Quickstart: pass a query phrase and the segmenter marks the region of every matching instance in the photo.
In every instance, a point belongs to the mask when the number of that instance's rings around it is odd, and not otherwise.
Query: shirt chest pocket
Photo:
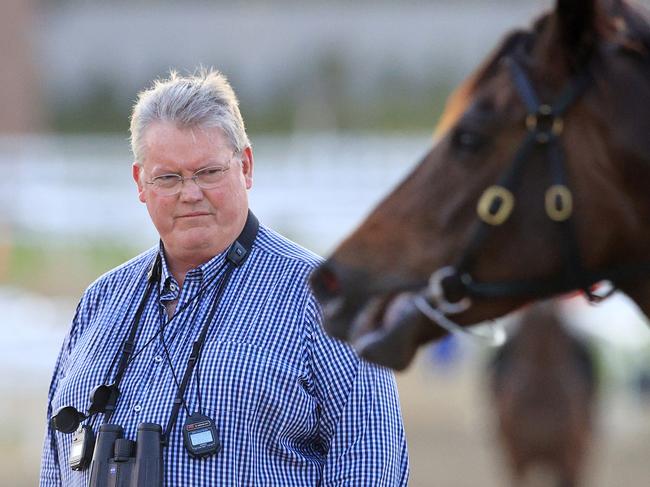
[[[199,366],[200,392],[203,406],[217,414],[239,415],[271,422],[275,421],[284,422],[288,418],[312,413],[316,406],[315,400],[307,391],[306,385],[307,381],[306,373],[298,364],[294,366],[255,345],[233,342],[213,341],[205,345]]]

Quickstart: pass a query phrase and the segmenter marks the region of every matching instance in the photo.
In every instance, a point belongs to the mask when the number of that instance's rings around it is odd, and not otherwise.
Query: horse
[[[406,178],[372,210],[367,217],[310,276],[311,286],[322,307],[324,328],[331,336],[349,341],[365,359],[398,370],[408,367],[420,345],[445,335],[450,326],[464,327],[500,317],[530,302],[577,290],[595,302],[610,295],[595,284],[605,282],[630,296],[647,316],[650,312],[650,190],[650,21],[644,8],[624,0],[557,0],[553,8],[533,22],[530,28],[513,31],[466,81],[450,96],[437,128],[433,146]]]
[[[574,487],[580,484],[592,435],[597,383],[594,359],[586,342],[568,331],[552,300],[531,305],[519,318],[517,330],[495,355],[489,368],[491,397],[496,411],[499,435],[506,457],[509,462],[513,487],[521,487],[544,467],[554,486],[563,487]]]

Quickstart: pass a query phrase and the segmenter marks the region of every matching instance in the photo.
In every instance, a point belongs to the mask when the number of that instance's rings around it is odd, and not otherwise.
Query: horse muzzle
[[[323,311],[323,327],[328,334],[336,338],[350,343],[360,356],[369,361],[397,370],[402,370],[410,364],[420,344],[443,335],[444,331],[431,326],[428,320],[417,307],[414,299],[417,293],[406,286],[398,287],[388,286],[384,289],[369,289],[368,283],[377,282],[364,273],[342,266],[331,259],[313,271],[309,281]]]

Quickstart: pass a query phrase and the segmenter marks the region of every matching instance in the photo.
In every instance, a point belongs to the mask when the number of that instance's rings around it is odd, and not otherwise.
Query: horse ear
[[[596,28],[596,4],[597,0],[556,0],[556,13],[558,21],[559,31],[562,41],[572,52],[583,51],[590,48],[595,36]]]

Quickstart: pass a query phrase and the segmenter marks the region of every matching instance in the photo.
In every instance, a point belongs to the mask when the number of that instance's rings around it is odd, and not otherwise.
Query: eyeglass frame
[[[221,180],[213,185],[205,187],[200,184],[198,178],[203,171],[219,169],[220,174],[225,174],[230,169],[232,161],[240,152],[240,151],[235,150],[227,162],[227,166],[216,165],[214,166],[208,166],[195,171],[191,176],[185,177],[177,173],[168,173],[159,175],[154,177],[149,180],[145,180],[144,183],[152,186],[152,190],[163,196],[174,196],[181,192],[185,181],[192,179],[199,189],[204,190],[215,189]],[[166,189],[156,185],[156,180],[159,180],[164,177],[169,177],[173,175],[176,180],[174,187],[175,191],[171,193],[160,193],[160,191]]]

